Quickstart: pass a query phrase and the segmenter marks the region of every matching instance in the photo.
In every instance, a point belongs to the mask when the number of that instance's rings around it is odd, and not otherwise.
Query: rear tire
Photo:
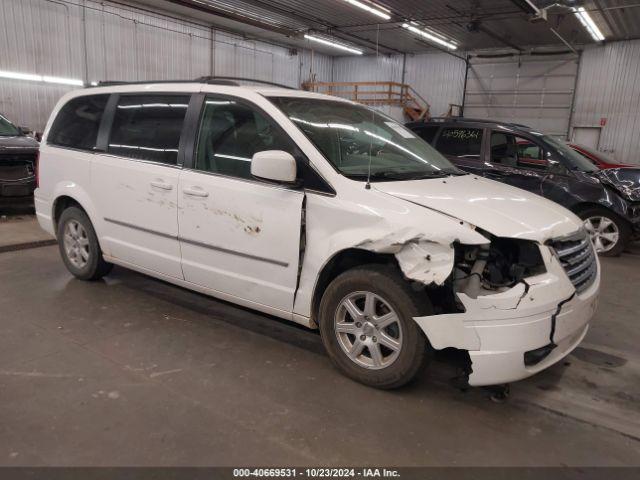
[[[319,307],[319,325],[322,341],[333,363],[347,376],[363,384],[382,389],[391,389],[400,387],[411,381],[425,365],[431,347],[413,317],[428,315],[433,311],[425,292],[414,292],[397,269],[391,266],[373,264],[355,268],[344,272],[332,281],[324,293]]]
[[[63,211],[58,222],[57,236],[61,256],[69,272],[79,279],[84,280],[97,280],[108,274],[114,265],[105,261],[100,248],[95,231],[86,213],[78,207],[69,207]]]
[[[602,256],[612,257],[619,256],[625,249],[631,237],[631,229],[628,223],[622,218],[616,214],[604,208],[594,207],[580,211],[578,215],[583,221],[584,226],[587,231],[598,254]]]

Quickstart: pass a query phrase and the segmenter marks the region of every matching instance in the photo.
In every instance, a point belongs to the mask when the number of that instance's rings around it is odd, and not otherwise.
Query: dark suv
[[[640,234],[640,189],[634,188],[611,173],[605,174],[585,158],[556,138],[537,132],[526,126],[485,120],[454,118],[410,123],[406,125],[463,170],[518,187],[543,196],[560,204],[574,212],[582,219],[597,251],[602,255],[611,256],[619,255],[630,240]]]
[[[24,200],[28,200],[32,197],[36,182],[36,163],[39,144],[36,140],[26,135],[24,129],[16,126],[0,113],[0,199],[3,203]]]

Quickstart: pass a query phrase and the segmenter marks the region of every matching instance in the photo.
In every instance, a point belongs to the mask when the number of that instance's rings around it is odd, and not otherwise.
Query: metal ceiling
[[[523,0],[377,0],[373,2],[391,11],[391,20],[385,21],[342,0],[166,0],[173,4],[192,9],[195,14],[212,14],[238,24],[262,28],[270,34],[276,33],[282,36],[282,42],[299,43],[304,33],[313,32],[331,36],[347,44],[361,48],[367,53],[373,53],[378,45],[380,53],[418,53],[433,50],[434,46],[401,27],[406,20],[413,20],[457,41],[461,51],[496,49],[525,50],[538,47],[582,45],[594,42],[569,9],[569,5],[584,6],[608,41],[640,38],[640,0],[560,0],[555,2],[547,0],[532,0],[539,8],[556,3],[548,9],[547,22],[530,22],[531,17],[521,6]],[[339,51],[328,48],[313,46],[326,54],[341,55]]]

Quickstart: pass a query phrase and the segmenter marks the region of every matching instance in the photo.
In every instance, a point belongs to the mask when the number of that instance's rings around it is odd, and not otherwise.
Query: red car
[[[631,167],[638,167],[638,165],[629,164],[616,162],[612,157],[602,152],[594,150],[585,146],[571,143],[568,145],[577,152],[589,160],[599,168],[602,169],[616,168]]]

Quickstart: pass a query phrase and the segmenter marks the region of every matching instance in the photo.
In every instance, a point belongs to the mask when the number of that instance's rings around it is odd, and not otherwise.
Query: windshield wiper
[[[368,178],[378,180],[392,180],[399,179],[398,175],[393,175],[388,172],[372,172],[371,174],[363,173],[347,173],[343,172],[343,175],[348,178],[359,179],[366,179]]]
[[[466,175],[467,173],[459,171],[448,171],[442,170],[440,171],[415,173],[404,177],[406,179],[410,179],[415,180],[419,179],[436,178],[443,178],[449,176],[457,176]]]
[[[387,171],[371,172],[371,174],[356,172],[352,173],[344,172],[343,173],[347,178],[364,179],[370,178],[371,180],[384,181],[404,181],[437,178],[443,178],[449,176],[459,176],[466,175],[469,173],[456,169],[454,170],[441,170],[421,172],[409,171]]]
[[[373,172],[369,175],[366,173],[344,173],[345,176],[349,178],[365,179],[369,178],[373,180],[385,180],[389,181],[398,180],[415,180],[431,178],[443,178],[450,175],[464,175],[464,172],[437,171],[427,172],[391,172],[388,171],[384,172]]]

